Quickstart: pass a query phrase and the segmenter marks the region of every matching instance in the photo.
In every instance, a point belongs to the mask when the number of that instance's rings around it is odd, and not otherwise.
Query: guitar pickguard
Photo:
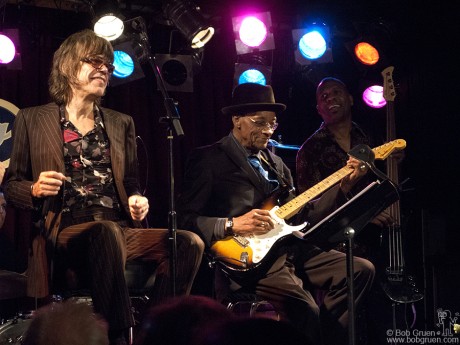
[[[242,236],[236,236],[228,237],[224,240],[215,242],[211,247],[211,250],[219,253],[218,259],[236,267],[247,268],[253,265],[257,265],[268,255],[271,250],[275,250],[281,243],[284,237],[291,235],[295,231],[301,231],[306,228],[307,223],[295,226],[288,225],[285,221],[277,216],[275,212],[278,210],[279,206],[275,206],[270,210],[270,214],[275,222],[275,228],[265,234],[260,235]]]

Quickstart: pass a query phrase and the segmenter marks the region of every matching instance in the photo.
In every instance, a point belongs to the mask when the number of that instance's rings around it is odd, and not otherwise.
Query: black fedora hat
[[[275,102],[273,91],[271,86],[266,86],[254,83],[243,83],[236,87],[233,92],[231,105],[221,109],[222,113],[229,115],[243,115],[258,111],[273,111],[277,113],[284,111],[287,107],[283,104]]]

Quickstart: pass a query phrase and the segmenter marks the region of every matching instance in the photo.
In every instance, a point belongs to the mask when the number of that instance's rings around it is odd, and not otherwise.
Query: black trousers
[[[257,294],[272,304],[279,313],[281,318],[293,324],[305,334],[313,344],[347,344],[348,311],[346,255],[336,250],[324,251],[316,251],[315,255],[311,256],[311,248],[299,246],[294,253],[295,261],[287,260],[287,254],[279,257],[265,276],[252,287]],[[376,270],[370,261],[354,256],[354,272],[355,304],[357,308],[363,300],[373,281]],[[241,286],[228,279],[220,272],[216,272],[216,293],[218,298],[224,298],[228,292],[241,288]]]

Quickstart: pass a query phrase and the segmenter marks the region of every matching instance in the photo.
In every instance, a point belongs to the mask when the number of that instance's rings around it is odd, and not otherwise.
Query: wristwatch
[[[233,234],[233,217],[229,217],[226,222],[225,225],[225,236],[232,236]]]

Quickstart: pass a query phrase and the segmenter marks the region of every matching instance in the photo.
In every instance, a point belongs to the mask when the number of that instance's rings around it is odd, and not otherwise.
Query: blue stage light
[[[134,71],[134,62],[132,57],[127,53],[123,51],[117,50],[115,51],[114,52],[114,63],[115,69],[113,75],[114,77],[121,78],[125,78],[131,76]]]
[[[238,80],[238,84],[249,83],[254,83],[262,85],[266,85],[267,82],[265,77],[263,73],[260,71],[256,69],[249,69],[241,73],[241,74]]]

